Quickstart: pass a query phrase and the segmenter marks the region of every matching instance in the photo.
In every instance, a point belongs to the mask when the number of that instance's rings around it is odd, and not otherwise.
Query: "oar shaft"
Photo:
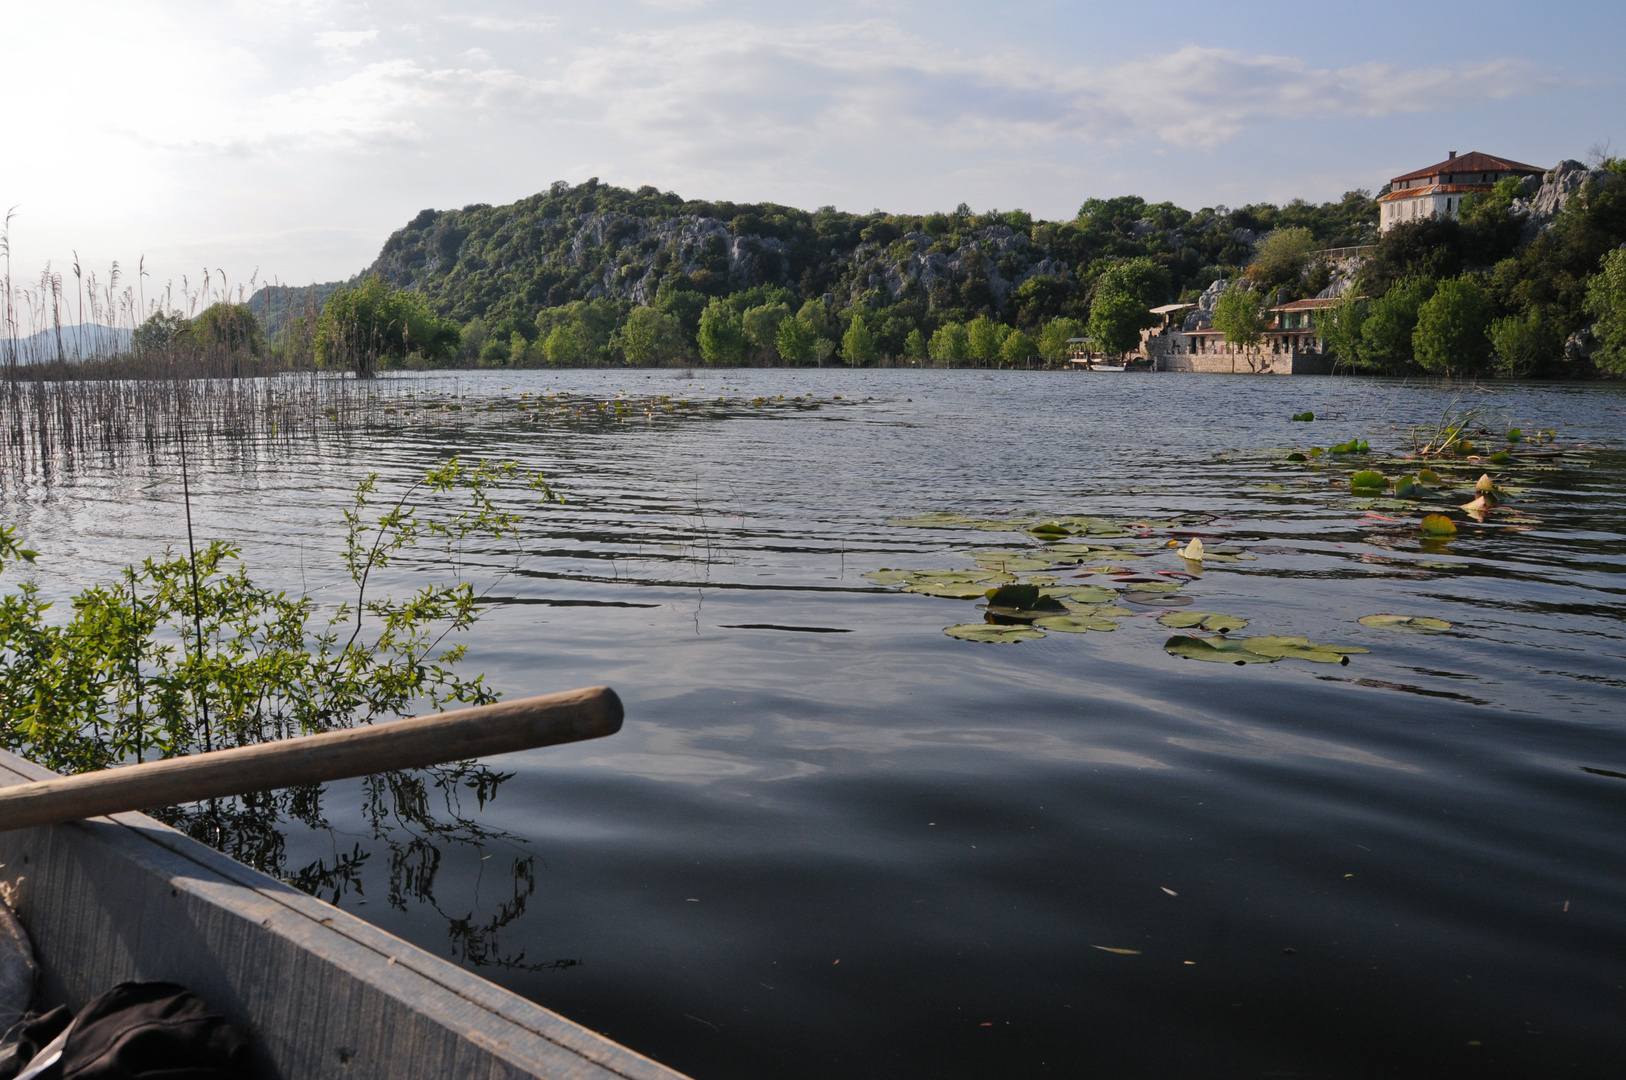
[[[415,768],[606,736],[620,730],[624,712],[617,694],[607,687],[594,687],[434,715],[129,766],[0,788],[0,831],[340,779],[393,770]]]

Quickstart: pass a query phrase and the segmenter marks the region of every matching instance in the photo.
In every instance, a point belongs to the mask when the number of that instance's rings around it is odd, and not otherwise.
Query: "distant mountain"
[[[131,329],[88,324],[49,329],[21,338],[15,342],[0,340],[0,359],[7,360],[14,354],[17,362],[23,364],[55,361],[62,358],[71,361],[111,356],[129,350],[132,333]]]

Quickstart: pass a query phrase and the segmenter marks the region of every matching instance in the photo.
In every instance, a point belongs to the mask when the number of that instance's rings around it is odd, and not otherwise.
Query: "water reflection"
[[[358,839],[349,814],[341,826],[334,825],[323,810],[324,785],[312,785],[153,810],[156,818],[252,867],[335,904],[366,897],[365,877],[374,867],[374,853],[383,855],[384,897],[391,908],[404,913],[412,906],[435,913],[443,922],[452,958],[471,967],[534,971],[573,966],[576,960],[528,961],[524,949],[505,950],[499,939],[502,931],[522,917],[536,889],[536,856],[525,852],[526,838],[482,823],[479,816],[513,774],[499,772],[476,762],[465,762],[431,768],[375,774],[361,779],[360,820],[366,830]],[[444,865],[444,851],[463,848],[478,856],[481,879],[488,873],[497,878],[498,899],[479,898],[483,881],[475,884],[476,905],[460,914],[446,909],[435,895]],[[289,865],[287,831],[294,823],[331,839],[333,855],[301,865]],[[466,892],[467,882],[458,882],[454,889]]]

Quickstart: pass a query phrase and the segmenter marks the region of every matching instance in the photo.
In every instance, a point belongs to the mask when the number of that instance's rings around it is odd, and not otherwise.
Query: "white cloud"
[[[365,45],[377,44],[379,31],[376,28],[362,31],[325,31],[317,33],[313,39],[318,48],[340,52],[348,52]]]
[[[1342,145],[1352,130],[1399,166],[1413,155],[1390,136],[1410,117],[1437,110],[1440,128],[1490,102],[1537,111],[1535,93],[1559,85],[1542,67],[1489,50],[1476,62],[1333,62],[1129,36],[1133,50],[1070,38],[1054,51],[991,24],[984,36],[953,32],[946,22],[900,12],[897,0],[851,0],[834,15],[795,5],[717,8],[695,0],[607,0],[590,10],[536,0],[483,0],[479,8],[416,0],[392,20],[363,0],[230,0],[199,19],[159,0],[64,0],[74,8],[71,36],[58,14],[25,8],[0,42],[0,67],[55,106],[14,109],[9,141],[30,151],[0,177],[0,205],[24,204],[21,233],[44,260],[93,243],[125,261],[142,251],[188,265],[213,242],[292,279],[346,275],[370,258],[387,231],[421,206],[514,199],[561,177],[652,184],[698,196],[919,209],[966,200],[1059,214],[1103,188],[1206,201],[1318,194],[1303,185],[1347,169],[1341,188],[1373,185],[1371,154]],[[1285,168],[1255,156],[1303,137],[1320,150]],[[1491,149],[1535,159],[1528,137]]]
[[[1035,144],[1061,140],[1105,141],[1156,140],[1184,147],[1214,147],[1260,125],[1461,108],[1526,93],[1553,82],[1527,63],[1502,59],[1468,66],[1403,69],[1385,63],[1326,70],[1293,58],[1248,54],[1191,45],[1109,66],[1080,65],[1058,68],[1008,49],[971,53],[944,48],[883,21],[788,31],[734,21],[621,36],[605,44],[578,50],[556,77],[532,81],[519,72],[485,72],[483,79],[529,89],[534,107],[548,115],[605,122],[639,137],[708,155],[761,146],[807,147],[807,138],[834,141],[905,132],[962,146]]]

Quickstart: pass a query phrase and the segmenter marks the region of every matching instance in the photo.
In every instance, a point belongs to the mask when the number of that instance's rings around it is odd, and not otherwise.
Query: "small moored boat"
[[[307,894],[233,860],[141,813],[127,813],[0,831],[0,889],[30,936],[40,970],[40,1004],[75,1008],[123,980],[164,981],[183,985],[250,1035],[260,1076],[293,1080],[423,1077],[554,1078],[577,1080],[683,1080],[682,1075]],[[0,787],[53,779],[55,773],[0,750]]]

